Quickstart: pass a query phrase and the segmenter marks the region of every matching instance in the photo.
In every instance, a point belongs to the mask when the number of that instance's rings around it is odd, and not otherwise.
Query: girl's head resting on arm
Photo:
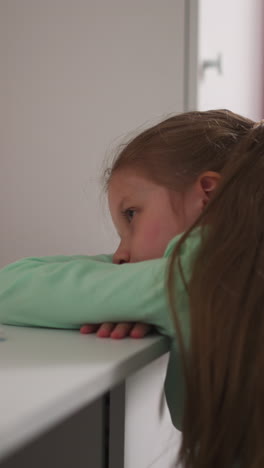
[[[200,215],[212,196],[220,180],[222,171],[234,146],[251,126],[251,121],[225,110],[202,112],[191,112],[171,117],[144,131],[131,141],[127,145],[118,155],[111,169],[106,171],[106,188],[108,192],[109,207],[113,221],[120,238],[120,243],[113,260],[116,263],[133,262],[162,257],[169,241],[178,234],[190,228]]]
[[[200,214],[217,185],[220,176],[217,172],[207,171],[197,178],[196,182],[183,192],[179,192],[157,184],[135,170],[126,168],[116,171],[113,175],[109,184],[108,193],[109,207],[114,224],[120,237],[120,243],[114,255],[113,261],[118,264],[128,262],[135,262],[162,257],[169,241],[175,236],[190,227]]]

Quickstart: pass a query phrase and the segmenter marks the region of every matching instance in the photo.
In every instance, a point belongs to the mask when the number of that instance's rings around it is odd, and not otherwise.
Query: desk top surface
[[[82,335],[77,331],[1,326],[6,339],[0,342],[0,455],[0,459],[15,450],[55,424],[105,393],[139,369],[168,351],[168,341],[160,335],[153,335],[140,340],[128,338],[121,340],[105,339],[99,338],[94,335]]]

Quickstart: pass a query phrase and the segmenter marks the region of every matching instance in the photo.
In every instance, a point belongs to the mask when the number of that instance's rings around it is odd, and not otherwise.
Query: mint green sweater
[[[142,322],[154,325],[160,333],[170,338],[170,355],[165,384],[165,393],[173,424],[181,430],[184,389],[179,352],[175,333],[171,318],[166,285],[169,258],[182,233],[170,241],[162,258],[135,263],[116,265],[112,263],[112,255],[82,256],[59,256],[22,259],[3,268],[0,272],[0,323],[12,325],[78,329],[86,323],[121,322],[125,321]],[[175,281],[177,309],[185,339],[189,338],[188,298],[179,273],[176,270]],[[186,280],[190,278],[192,262],[200,244],[200,229],[196,228],[181,248],[180,256]]]

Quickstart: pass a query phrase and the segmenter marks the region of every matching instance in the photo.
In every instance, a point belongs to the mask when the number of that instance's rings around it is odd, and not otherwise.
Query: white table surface
[[[153,335],[140,340],[128,338],[118,340],[97,338],[96,335],[82,335],[77,331],[17,327],[5,326],[0,325],[6,337],[6,341],[0,341],[0,459],[12,452],[79,409],[108,391],[136,371],[168,351],[168,341],[160,335]]]

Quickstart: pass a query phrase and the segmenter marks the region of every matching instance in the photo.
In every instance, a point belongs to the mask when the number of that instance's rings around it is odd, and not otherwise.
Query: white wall
[[[198,109],[203,110],[213,108],[227,108],[258,121],[264,117],[264,6],[263,0],[199,0],[199,54]],[[200,73],[203,60],[215,59],[219,52],[222,56],[222,76],[213,69],[208,70],[204,74]]]
[[[184,0],[33,0],[1,0],[0,5],[0,151],[1,164],[0,179],[0,243],[0,266],[24,256],[109,252],[114,250],[116,239],[110,221],[104,213],[99,198],[99,174],[104,157],[126,134],[145,122],[151,123],[168,112],[184,111],[184,35],[185,31]]]

